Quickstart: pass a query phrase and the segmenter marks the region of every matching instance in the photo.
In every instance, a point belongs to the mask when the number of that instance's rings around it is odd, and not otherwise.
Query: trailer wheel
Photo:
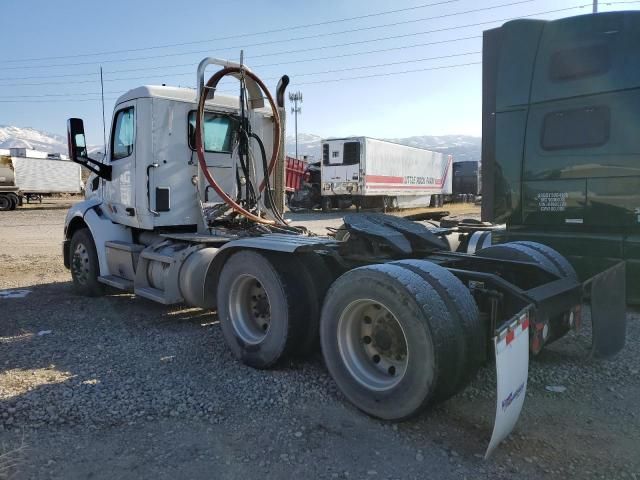
[[[303,293],[301,285],[295,282],[291,275],[284,274],[264,255],[251,251],[241,251],[232,255],[225,263],[220,274],[217,296],[218,315],[225,341],[235,356],[244,363],[255,368],[267,368],[272,366],[292,349],[293,344],[299,336],[296,328],[300,326],[299,319],[303,316],[305,304],[299,300]]]
[[[11,207],[12,203],[8,196],[6,195],[0,195],[0,211],[6,211],[11,210]]]
[[[10,210],[15,210],[19,204],[19,199],[17,195],[13,193],[10,193],[8,196],[11,202],[11,205]]]
[[[543,255],[554,264],[556,268],[564,277],[578,279],[576,271],[565,257],[555,250],[548,246],[540,243],[528,241],[518,241],[512,243],[526,246],[537,251]]]
[[[546,269],[555,274],[561,277],[567,276],[549,257],[540,251],[528,245],[523,245],[522,242],[509,242],[507,243],[494,245],[478,250],[475,255],[489,258],[510,260],[514,260],[538,263]]]
[[[461,368],[460,345],[455,326],[449,320],[450,313],[446,304],[436,290],[419,275],[398,265],[387,264],[362,267],[347,272],[334,282],[325,299],[320,324],[321,347],[327,368],[342,392],[356,407],[373,416],[388,420],[401,420],[419,413],[434,396],[443,382]]]
[[[495,245],[479,250],[475,255],[491,258],[527,261],[537,263],[560,277],[567,278],[571,278],[577,280],[577,274],[569,262],[556,251],[545,245],[534,242],[519,241]],[[570,330],[570,326],[563,321],[564,314],[559,316],[549,319],[550,332],[545,344],[549,344],[565,335]]]
[[[323,212],[327,212],[331,211],[332,207],[332,201],[331,197],[327,196],[325,196],[321,198],[321,208]]]
[[[434,396],[434,400],[443,401],[449,398],[465,388],[475,376],[480,367],[486,360],[486,334],[481,322],[478,308],[468,288],[454,275],[446,269],[434,263],[422,260],[401,260],[393,263],[409,270],[421,276],[429,285],[435,289],[446,305],[455,329],[455,338],[459,344],[458,348],[461,353],[460,370],[442,382]]]
[[[98,282],[99,270],[99,264],[95,244],[90,232],[87,228],[83,228],[76,231],[71,238],[70,249],[70,267],[72,278],[76,291],[80,294],[86,296],[98,296],[104,294],[104,286]]]

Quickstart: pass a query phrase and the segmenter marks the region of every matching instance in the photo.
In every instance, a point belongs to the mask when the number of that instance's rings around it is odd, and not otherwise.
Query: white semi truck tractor
[[[207,57],[198,66],[197,90],[150,85],[128,91],[117,100],[112,119],[109,147],[103,162],[88,159],[82,119],[68,120],[69,151],[73,160],[92,170],[84,200],[70,208],[65,222],[64,259],[79,293],[95,297],[115,288],[165,305],[182,304],[216,310],[226,344],[239,360],[254,368],[271,368],[288,355],[305,355],[320,347],[328,370],[345,397],[365,413],[387,420],[404,420],[464,389],[483,363],[494,357],[498,374],[496,421],[488,453],[513,429],[525,397],[529,355],[580,324],[583,287],[560,255],[543,245],[522,242],[489,247],[472,254],[450,252],[448,229],[438,229],[383,214],[346,214],[341,236],[315,236],[286,222],[274,201],[273,182],[283,131],[281,118],[287,76],[280,81],[275,100],[260,79],[246,66]],[[624,314],[624,298],[614,296],[593,308],[596,323]],[[219,81],[229,75],[240,80],[238,97],[221,96],[215,91]],[[594,344],[599,355],[615,354],[624,339]],[[205,67],[214,64],[223,67],[204,83]],[[615,284],[624,291],[624,274],[606,278]]]

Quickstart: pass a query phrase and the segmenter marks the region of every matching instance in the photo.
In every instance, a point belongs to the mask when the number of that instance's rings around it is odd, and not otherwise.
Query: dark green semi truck
[[[640,303],[640,12],[613,12],[573,17],[553,21],[515,20],[483,34],[483,116],[482,167],[483,189],[482,220],[506,225],[506,229],[493,231],[492,243],[531,240],[549,245],[569,258],[581,278],[585,279],[621,259],[626,260],[628,303]]]

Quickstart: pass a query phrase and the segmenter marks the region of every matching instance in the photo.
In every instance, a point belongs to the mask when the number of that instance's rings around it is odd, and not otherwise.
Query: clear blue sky
[[[360,79],[330,82],[326,80],[473,63],[481,60],[481,52],[481,38],[425,45],[465,37],[480,37],[483,30],[500,25],[506,19],[588,4],[592,0],[519,0],[401,0],[298,1],[288,0],[193,0],[180,2],[173,0],[138,1],[4,0],[0,6],[2,21],[0,38],[0,124],[28,127],[64,134],[67,117],[84,117],[89,143],[102,144],[102,131],[98,69],[101,64],[104,70],[107,123],[116,97],[127,90],[143,84],[194,85],[196,64],[207,55],[237,60],[241,46],[245,48],[246,62],[274,88],[277,78],[286,72],[292,79],[291,90],[302,90],[304,97],[298,130],[325,136],[356,134],[383,137],[435,134],[481,134],[481,66],[474,65]],[[418,6],[412,10],[316,26],[292,27]],[[559,12],[545,13],[531,17],[550,19],[591,12],[591,6]],[[601,2],[600,11],[640,7],[640,2],[612,5]],[[287,28],[283,31],[221,39],[226,37]],[[150,47],[197,41],[189,45],[146,49]],[[394,62],[406,62],[390,66],[370,67]],[[449,55],[454,57],[419,61]],[[100,53],[133,49],[117,53]]]

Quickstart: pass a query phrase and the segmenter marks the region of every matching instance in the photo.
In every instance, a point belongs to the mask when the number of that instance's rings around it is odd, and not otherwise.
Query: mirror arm
[[[112,169],[111,165],[106,165],[103,163],[95,160],[88,157],[79,157],[79,159],[75,159],[76,162],[82,164],[86,168],[100,177],[108,181],[111,181],[112,175]]]

